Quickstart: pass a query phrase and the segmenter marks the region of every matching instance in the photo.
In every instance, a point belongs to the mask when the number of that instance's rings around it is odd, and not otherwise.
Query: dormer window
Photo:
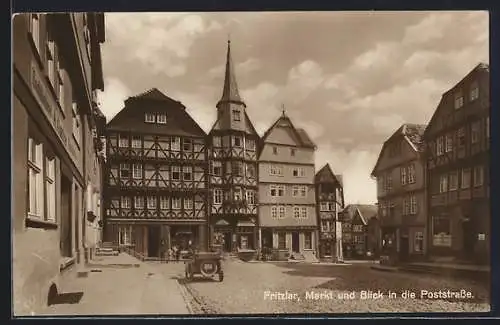
[[[148,123],[155,123],[155,114],[153,113],[145,113],[145,122]]]
[[[479,98],[479,88],[478,81],[477,83],[476,81],[471,84],[469,98],[471,102]]]
[[[276,155],[278,154],[278,148],[277,147],[273,147],[273,154]]]
[[[238,110],[233,110],[233,120],[235,121],[239,121],[241,120],[240,111]]]
[[[166,114],[162,113],[157,115],[157,123],[162,124],[166,124],[167,122],[167,118]]]
[[[461,108],[464,104],[464,100],[463,95],[461,91],[455,93],[454,98],[454,108],[457,109]]]

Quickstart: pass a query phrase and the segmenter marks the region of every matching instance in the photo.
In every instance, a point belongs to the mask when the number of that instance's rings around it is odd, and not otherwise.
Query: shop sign
[[[77,151],[74,144],[72,142],[67,136],[64,127],[63,117],[58,105],[53,98],[51,93],[46,84],[45,78],[38,67],[38,64],[34,61],[32,61],[31,66],[31,84],[30,84],[33,94],[47,119],[65,148],[73,162],[77,165]]]

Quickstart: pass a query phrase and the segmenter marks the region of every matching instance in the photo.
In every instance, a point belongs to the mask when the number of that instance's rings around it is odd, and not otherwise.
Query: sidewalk
[[[65,280],[59,289],[61,296],[76,297],[80,291],[83,295],[78,303],[63,303],[49,306],[43,315],[143,315],[163,315],[190,314],[184,298],[180,286],[176,280],[164,275],[164,269],[171,267],[167,264],[150,264],[141,262],[133,257],[126,254],[115,256],[100,257],[87,267],[88,277],[81,278],[75,277]]]

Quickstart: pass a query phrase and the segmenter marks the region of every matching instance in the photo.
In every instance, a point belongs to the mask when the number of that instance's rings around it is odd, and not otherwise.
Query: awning
[[[221,219],[217,221],[215,225],[218,226],[227,226],[231,225],[226,221],[227,220]]]
[[[240,221],[237,223],[237,227],[255,227],[255,224],[249,221]]]

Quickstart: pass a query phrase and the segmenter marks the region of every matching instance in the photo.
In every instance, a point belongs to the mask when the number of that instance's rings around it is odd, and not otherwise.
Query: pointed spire
[[[225,74],[223,89],[223,92],[221,98],[217,104],[217,107],[223,103],[227,102],[231,102],[239,104],[246,106],[240,96],[236,80],[234,68],[231,55],[231,51],[230,46],[231,42],[229,38],[228,39],[227,52]]]

